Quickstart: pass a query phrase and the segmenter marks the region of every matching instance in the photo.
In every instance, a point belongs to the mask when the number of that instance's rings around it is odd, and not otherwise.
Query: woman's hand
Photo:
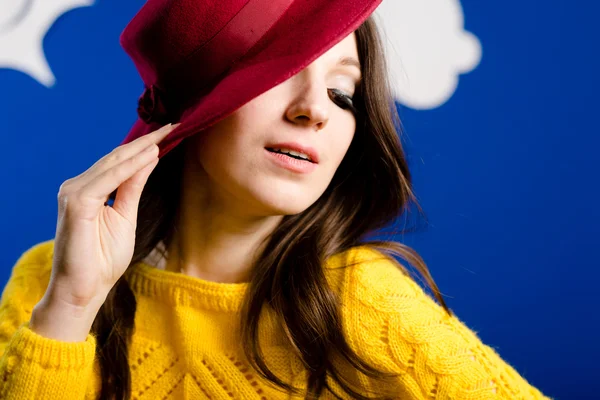
[[[58,217],[50,282],[44,296],[32,311],[29,327],[35,332],[45,337],[70,342],[85,341],[96,315],[111,289],[126,270],[133,257],[138,208],[142,191],[150,174],[158,162],[158,143],[168,135],[177,125],[167,125],[130,143],[118,147],[102,158],[81,174],[64,182],[58,191]],[[109,195],[118,188],[113,206],[106,205]]]
[[[130,143],[118,147],[102,158],[80,175],[67,180],[61,185],[58,195],[58,215],[52,272],[49,288],[51,295],[65,305],[80,308],[85,308],[91,305],[100,308],[108,293],[130,264],[134,250],[138,208],[142,191],[150,174],[158,162],[158,143],[170,133],[177,125],[167,125]],[[110,194],[118,188],[113,206],[105,205]]]

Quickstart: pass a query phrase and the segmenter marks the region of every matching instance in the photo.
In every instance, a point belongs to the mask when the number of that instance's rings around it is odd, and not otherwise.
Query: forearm
[[[51,241],[32,248],[22,256],[14,267],[10,278],[2,293],[0,304],[0,376],[0,400],[21,400],[58,399],[83,400],[92,381],[97,382],[93,370],[96,347],[96,340],[94,335],[88,333],[99,307],[104,301],[98,297],[96,307],[71,307],[56,301],[60,298],[53,294],[68,293],[64,290],[59,292],[55,290],[58,286],[49,285],[47,277],[51,269]],[[64,301],[78,300],[62,297]]]

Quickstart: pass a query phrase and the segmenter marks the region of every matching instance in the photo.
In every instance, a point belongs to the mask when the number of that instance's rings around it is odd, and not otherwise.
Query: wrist
[[[97,306],[88,305],[86,306],[78,306],[70,304],[59,297],[50,295],[48,292],[33,309],[29,324],[29,328],[42,336],[53,339],[69,342],[78,342],[85,341],[91,329],[94,320],[101,305]]]
[[[68,308],[77,313],[85,313],[89,310],[99,309],[104,302],[110,289],[106,290],[100,289],[97,284],[84,284],[80,282],[75,282],[71,279],[52,276],[48,287],[44,296],[48,304],[58,304]]]

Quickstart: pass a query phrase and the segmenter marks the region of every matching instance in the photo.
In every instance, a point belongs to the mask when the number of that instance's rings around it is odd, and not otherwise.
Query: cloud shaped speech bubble
[[[396,100],[405,105],[414,109],[431,109],[441,106],[453,95],[458,85],[459,75],[472,71],[479,64],[482,54],[481,45],[477,37],[464,29],[464,17],[462,7],[459,0],[393,0],[382,3],[375,12],[375,17],[380,24],[389,63],[390,81]]]
[[[0,68],[9,68],[18,70],[29,75],[47,87],[54,86],[55,78],[46,60],[43,48],[43,39],[47,32],[56,20],[63,14],[75,8],[92,5],[95,0],[12,0],[8,1],[0,1]]]
[[[457,88],[459,75],[469,72],[477,66],[481,57],[481,45],[474,35],[464,30],[464,16],[459,0],[394,0],[382,2],[375,13],[383,29],[390,70],[392,88],[396,99],[407,106],[417,109],[430,109],[440,106],[450,98]],[[0,68],[11,68],[26,73],[47,87],[54,86],[55,78],[45,58],[42,42],[47,32],[59,16],[75,8],[92,5],[94,0],[13,0],[0,2]]]

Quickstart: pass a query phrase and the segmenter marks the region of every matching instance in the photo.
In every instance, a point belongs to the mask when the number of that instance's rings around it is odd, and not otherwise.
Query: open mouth
[[[305,158],[301,156],[297,156],[292,154],[290,154],[284,151],[278,150],[272,149],[274,148],[268,148],[268,147],[265,149],[272,153],[282,154],[282,155],[295,159],[308,162],[310,163],[314,163],[309,159]]]

